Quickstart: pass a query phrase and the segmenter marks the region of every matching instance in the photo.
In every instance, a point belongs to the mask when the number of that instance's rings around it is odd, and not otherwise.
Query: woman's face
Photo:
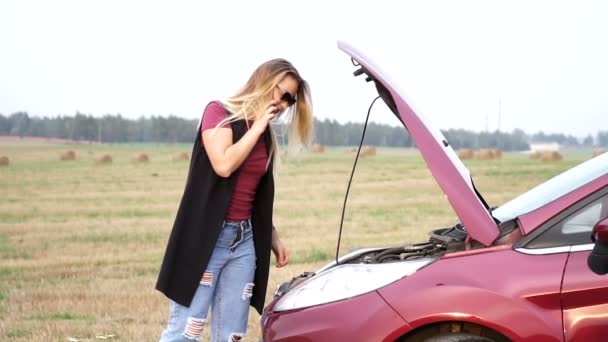
[[[274,90],[272,99],[278,102],[277,107],[279,107],[281,113],[289,107],[295,104],[296,100],[296,96],[299,84],[295,78],[289,75],[282,80],[278,83]]]

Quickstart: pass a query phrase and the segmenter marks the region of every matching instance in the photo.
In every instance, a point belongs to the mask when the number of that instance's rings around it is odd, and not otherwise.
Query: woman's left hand
[[[275,257],[276,263],[276,267],[280,268],[287,265],[289,257],[289,250],[285,247],[280,239],[278,232],[273,228],[272,235],[272,251]]]

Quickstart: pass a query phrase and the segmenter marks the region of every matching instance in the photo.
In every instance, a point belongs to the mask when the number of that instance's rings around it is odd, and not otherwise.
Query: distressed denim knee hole
[[[200,282],[201,285],[208,286],[212,286],[213,280],[213,273],[210,271],[205,271]]]
[[[183,335],[186,339],[200,341],[206,320],[207,319],[201,318],[189,317]]]
[[[246,300],[251,298],[253,294],[253,289],[255,285],[254,283],[247,283],[244,288],[243,291],[242,296],[242,300]]]

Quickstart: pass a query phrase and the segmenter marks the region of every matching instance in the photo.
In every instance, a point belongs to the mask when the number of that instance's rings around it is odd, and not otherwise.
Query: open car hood
[[[491,215],[486,203],[474,187],[469,170],[465,167],[441,132],[428,124],[420,112],[414,108],[408,103],[406,94],[399,88],[397,83],[384,72],[367,56],[346,42],[338,41],[338,47],[353,59],[355,63],[359,65],[360,70],[356,71],[354,75],[365,74],[374,82],[380,96],[405,127],[418,148],[431,172],[471,238],[487,246],[491,245],[500,233],[496,222]]]

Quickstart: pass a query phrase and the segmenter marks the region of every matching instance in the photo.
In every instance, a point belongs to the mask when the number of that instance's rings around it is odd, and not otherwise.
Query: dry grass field
[[[4,142],[0,144],[0,154],[10,158],[10,165],[0,167],[0,341],[156,341],[166,321],[168,306],[165,297],[154,290],[154,284],[188,170],[188,161],[173,160],[180,151],[190,153],[190,145],[72,145]],[[344,226],[341,254],[359,247],[390,245],[426,240],[429,229],[448,226],[457,219],[416,150],[380,148],[375,156],[361,159],[351,188]],[[345,148],[327,148],[324,154],[302,153],[282,163],[277,175],[275,222],[291,252],[291,263],[283,269],[271,268],[268,300],[277,284],[302,272],[313,270],[334,258],[343,200],[354,156],[343,152]],[[477,185],[490,205],[499,205],[520,192],[588,158],[590,154],[565,154],[561,161],[552,163],[529,159],[526,155],[506,152],[500,160],[465,160]],[[259,315],[252,309],[246,341],[256,341],[260,338]],[[148,163],[130,163],[131,157],[141,153],[149,155]],[[76,152],[75,160],[63,161],[59,158],[67,149]],[[95,163],[96,157],[111,155],[111,163]]]

